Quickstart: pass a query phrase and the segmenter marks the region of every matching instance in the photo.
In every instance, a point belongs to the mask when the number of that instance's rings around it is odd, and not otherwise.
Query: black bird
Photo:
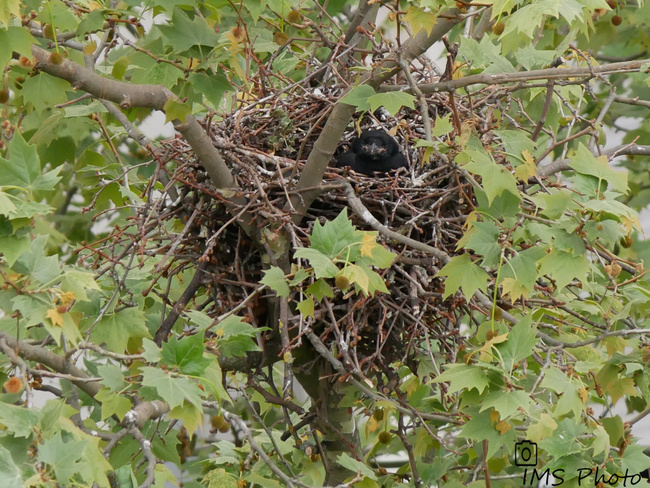
[[[360,137],[352,139],[351,149],[342,155],[337,163],[337,167],[349,166],[354,171],[371,177],[375,173],[386,174],[384,173],[404,167],[408,167],[408,162],[400,152],[399,146],[395,139],[382,130],[372,130],[362,132]]]

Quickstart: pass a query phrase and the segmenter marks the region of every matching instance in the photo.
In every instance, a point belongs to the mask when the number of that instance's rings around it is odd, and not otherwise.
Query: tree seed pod
[[[492,28],[492,32],[496,35],[498,36],[502,34],[504,31],[505,27],[505,23],[503,22],[497,22]]]
[[[63,57],[61,53],[56,51],[53,51],[50,55],[49,59],[52,64],[58,65],[62,63],[63,61]]]
[[[378,439],[380,443],[386,444],[390,443],[392,439],[392,437],[390,433],[386,431],[383,431],[379,434]]]
[[[346,289],[350,286],[350,282],[348,278],[342,275],[338,275],[335,279],[335,283],[336,287],[342,290]]]

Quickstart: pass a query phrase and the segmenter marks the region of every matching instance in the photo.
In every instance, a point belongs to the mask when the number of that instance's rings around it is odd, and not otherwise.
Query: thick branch
[[[476,84],[495,85],[544,79],[549,80],[560,80],[579,77],[591,77],[618,73],[639,71],[642,65],[648,63],[650,59],[634,61],[615,63],[598,66],[566,68],[551,68],[524,72],[492,74],[483,73],[452,80],[433,83],[420,84],[419,88],[424,93],[449,92]],[[410,87],[406,85],[387,85],[381,87],[380,91],[410,91]]]
[[[59,64],[51,63],[50,52],[34,45],[32,49],[36,68],[58,78],[69,81],[75,89],[80,89],[100,99],[109,100],[117,104],[123,109],[134,107],[141,107],[164,111],[166,101],[177,98],[172,92],[163,86],[155,85],[140,85],[121,82],[100,76],[93,71],[66,59]],[[207,134],[193,115],[187,115],[184,122],[177,119],[173,121],[175,127],[185,138],[199,158],[209,175],[214,186],[219,189],[228,189],[237,188],[236,182],[231,172]],[[245,215],[238,221],[249,235],[256,234],[256,227],[252,225],[250,216]],[[246,202],[244,197],[236,195],[225,198],[236,206],[243,206]]]
[[[4,339],[9,347],[16,351],[17,355],[25,360],[37,362],[55,371],[77,377],[84,380],[90,377],[87,374],[75,366],[67,359],[51,352],[40,346],[34,346],[18,340],[2,331],[0,331],[0,338]],[[101,386],[99,383],[82,381],[72,381],[77,387],[92,397],[96,395]]]
[[[623,145],[608,149],[602,153],[611,159],[611,158],[623,155],[635,155],[650,156],[650,145],[643,145],[631,144],[629,145]],[[564,171],[573,170],[570,159],[558,159],[538,169],[538,176],[546,177]]]

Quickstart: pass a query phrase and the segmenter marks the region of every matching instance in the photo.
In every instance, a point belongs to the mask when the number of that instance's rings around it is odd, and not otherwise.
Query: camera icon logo
[[[525,467],[535,467],[537,464],[537,444],[533,442],[527,440],[515,444],[515,465]]]

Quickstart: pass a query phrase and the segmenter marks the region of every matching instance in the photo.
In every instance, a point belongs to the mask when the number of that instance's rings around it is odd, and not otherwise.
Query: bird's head
[[[388,148],[384,144],[382,140],[375,138],[368,138],[363,141],[360,149],[359,154],[373,160],[380,160],[384,158],[388,155]]]

